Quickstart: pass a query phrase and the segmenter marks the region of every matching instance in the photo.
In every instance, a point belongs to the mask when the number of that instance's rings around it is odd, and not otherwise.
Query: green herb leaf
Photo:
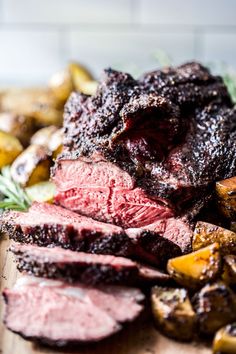
[[[31,203],[30,199],[24,189],[17,183],[12,179],[9,166],[5,166],[7,167],[2,168],[0,176],[0,191],[2,198],[0,198],[0,209],[8,209],[19,210],[23,211],[28,209]]]

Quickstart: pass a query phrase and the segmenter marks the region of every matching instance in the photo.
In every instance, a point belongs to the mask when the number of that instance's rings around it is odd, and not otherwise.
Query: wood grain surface
[[[17,335],[12,333],[5,328],[1,320],[0,331],[0,346],[2,354],[54,354],[58,353],[65,354],[211,354],[211,348],[201,347],[196,344],[182,344],[168,339],[159,334],[157,330],[153,326],[152,322],[149,316],[144,316],[139,320],[128,326],[118,334],[100,343],[87,346],[81,346],[71,350],[55,350],[34,344],[21,338]],[[17,270],[11,253],[7,251],[9,246],[9,240],[4,236],[0,241],[0,259],[1,291],[6,287],[12,287],[18,277],[20,276]],[[1,319],[4,312],[4,305],[1,297],[0,308]]]

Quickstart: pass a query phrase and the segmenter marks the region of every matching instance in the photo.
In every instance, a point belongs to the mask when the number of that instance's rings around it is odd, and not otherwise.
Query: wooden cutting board
[[[87,346],[81,346],[71,351],[62,350],[60,351],[33,344],[12,333],[5,328],[1,320],[0,329],[0,354],[54,354],[58,353],[65,354],[210,354],[212,349],[194,344],[183,344],[168,339],[159,334],[153,326],[152,321],[148,318],[143,318],[128,326],[118,334],[100,343]],[[9,244],[9,240],[3,237],[0,241],[0,267],[1,283],[0,285],[1,291],[6,287],[12,287],[19,275],[17,270],[11,253],[7,251]],[[4,305],[1,297],[0,308],[0,316],[3,317]]]

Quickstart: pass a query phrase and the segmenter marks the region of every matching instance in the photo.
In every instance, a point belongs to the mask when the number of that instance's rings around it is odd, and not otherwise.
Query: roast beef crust
[[[59,159],[55,168],[60,168],[60,162],[64,159],[75,159],[82,156],[89,157],[98,152],[105,159],[117,165],[130,174],[134,178],[136,186],[145,190],[147,194],[164,198],[175,205],[177,215],[185,215],[187,210],[197,203],[203,206],[211,191],[212,183],[216,180],[226,178],[236,173],[236,146],[236,110],[233,106],[225,85],[220,77],[212,75],[208,69],[197,63],[192,62],[176,68],[168,68],[146,74],[138,80],[133,79],[129,74],[115,71],[110,69],[106,70],[94,96],[87,97],[78,93],[73,93],[65,106],[64,121],[64,152]]]
[[[174,243],[152,231],[138,230],[134,237],[130,237],[125,231],[119,234],[104,235],[91,229],[84,232],[83,235],[79,235],[76,229],[71,225],[67,226],[55,224],[54,225],[44,224],[22,228],[20,224],[15,224],[14,220],[6,222],[4,222],[4,216],[1,227],[2,231],[8,234],[10,238],[17,242],[53,247],[58,246],[67,249],[89,253],[128,257],[141,260],[148,263],[163,267],[167,264],[168,259],[182,254],[180,247]]]
[[[125,268],[117,269],[111,265],[101,265],[97,264],[85,265],[84,267],[80,266],[77,267],[76,264],[70,264],[60,265],[53,263],[47,262],[46,260],[43,262],[38,262],[26,254],[18,251],[19,252],[14,252],[17,257],[17,266],[18,270],[22,272],[26,271],[28,274],[37,276],[38,277],[44,277],[54,279],[59,279],[64,280],[70,283],[77,281],[90,285],[103,284],[121,284],[132,285],[138,282],[138,268]]]

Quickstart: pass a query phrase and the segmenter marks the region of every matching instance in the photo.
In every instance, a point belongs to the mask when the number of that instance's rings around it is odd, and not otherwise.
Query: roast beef
[[[124,322],[133,321],[140,313],[143,307],[140,303],[144,298],[143,294],[138,289],[115,286],[103,286],[95,288],[90,287],[80,284],[72,285],[63,282],[31,277],[23,277],[18,280],[13,289],[5,289],[3,293],[6,304],[4,320],[7,328],[27,339],[39,341],[51,345],[64,346],[62,345],[84,342],[98,341],[120,330]]]
[[[125,230],[120,227],[96,221],[90,218],[79,215],[56,205],[44,203],[39,203],[35,202],[30,208],[28,212],[7,211],[1,218],[2,229],[7,232],[12,239],[21,243],[33,243],[42,246],[58,246],[88,253],[107,254],[135,258],[157,265],[164,266],[169,258],[177,256],[181,254],[181,250],[179,246],[170,240],[160,235],[155,231],[148,231],[140,229],[135,229]]]
[[[183,220],[190,221],[208,201],[212,194],[214,180],[230,177],[236,172],[236,110],[232,105],[228,92],[221,78],[213,75],[198,63],[190,63],[177,68],[171,68],[146,74],[140,80],[135,80],[128,74],[107,69],[95,95],[90,97],[74,92],[65,106],[64,121],[64,151],[58,159],[53,172],[53,179],[57,187],[56,203],[77,212],[104,222],[112,223],[127,228],[149,228],[148,225],[158,222],[170,224],[174,227],[172,234],[182,234]],[[172,221],[178,217],[178,227]]]
[[[140,284],[143,282],[148,282],[165,283],[170,279],[168,275],[157,270],[157,269],[142,265],[123,257],[118,257],[110,255],[103,255],[89,254],[81,252],[76,252],[56,247],[52,248],[39,247],[34,245],[13,244],[10,249],[15,254],[17,262],[17,266],[19,270],[35,276],[57,279],[62,279],[71,282],[79,281],[83,283],[91,285],[98,284]]]

